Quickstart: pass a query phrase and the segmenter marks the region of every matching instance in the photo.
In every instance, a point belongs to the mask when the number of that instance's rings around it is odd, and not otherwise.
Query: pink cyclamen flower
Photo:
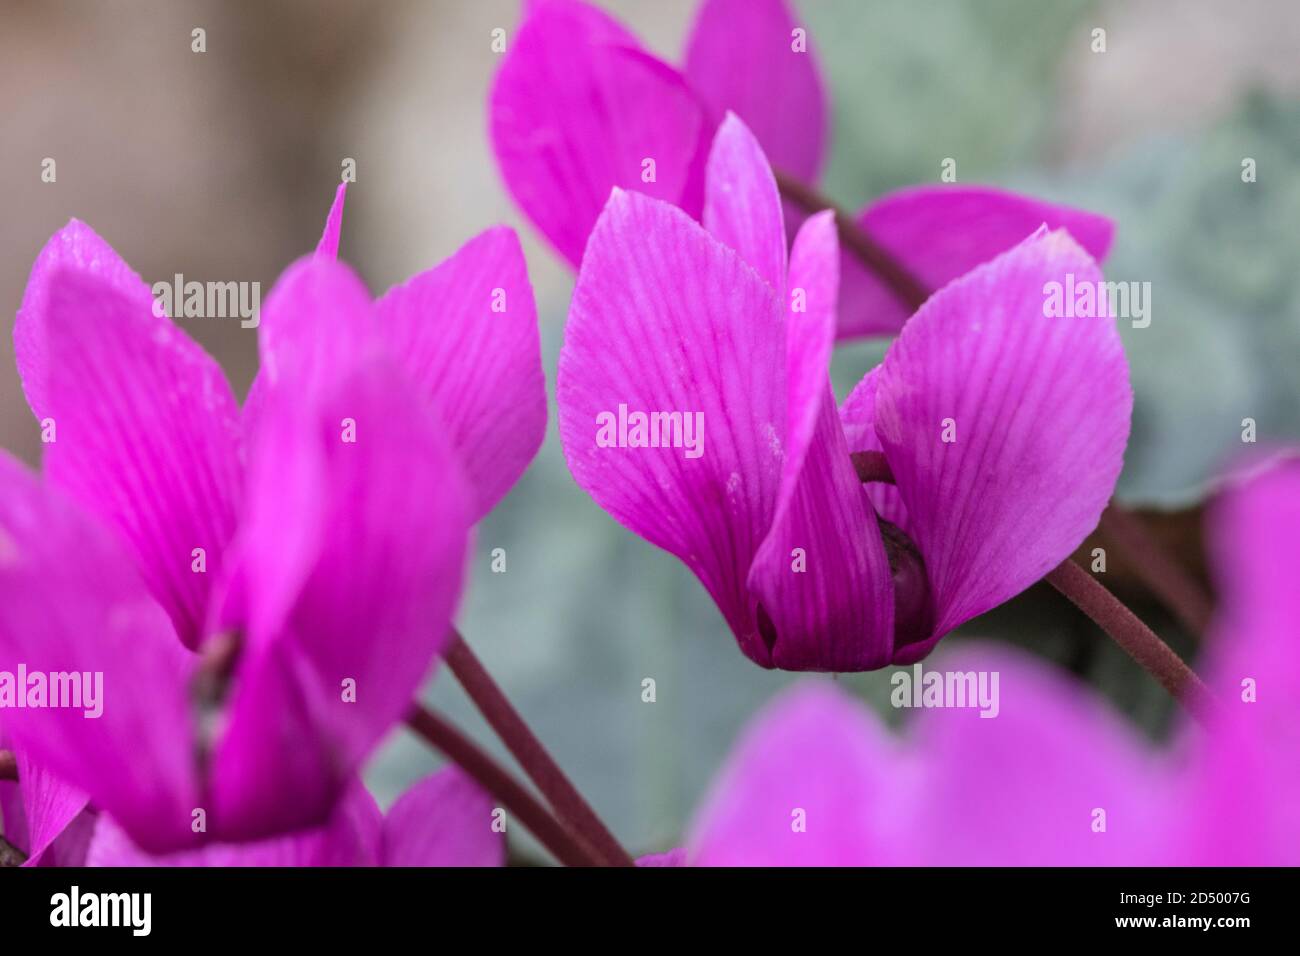
[[[829,107],[817,60],[806,31],[785,0],[702,0],[679,71],[645,51],[635,36],[607,14],[579,0],[532,0],[495,80],[490,101],[490,129],[494,151],[504,179],[515,200],[562,257],[575,266],[612,187],[635,191],[676,204],[696,219],[702,213],[704,168],[709,146],[725,113],[734,111],[751,129],[775,167],[810,183],[816,181],[827,151]],[[1068,231],[1096,260],[1103,260],[1114,230],[1105,217],[988,187],[943,184],[908,188],[887,195],[864,207],[856,217],[868,235],[932,291],[1017,244],[1041,224]],[[837,334],[841,337],[896,333],[912,311],[852,254],[844,254],[840,267],[842,281]],[[791,237],[803,216],[786,207]]]
[[[997,717],[986,719],[974,708],[921,710],[900,741],[869,710],[829,683],[806,684],[787,691],[750,725],[694,817],[684,849],[640,861],[656,865],[1291,865],[1300,863],[1300,737],[1300,596],[1293,585],[1300,557],[1300,463],[1278,467],[1230,493],[1213,512],[1214,559],[1223,600],[1212,638],[1207,680],[1218,693],[1218,710],[1206,727],[1183,720],[1171,753],[1156,753],[1090,688],[1038,659],[1006,647],[975,645],[943,659],[943,674],[999,673]]]
[[[347,788],[325,826],[256,842],[212,845],[165,855],[143,853],[108,816],[101,816],[88,846],[87,866],[283,867],[292,866],[495,867],[504,864],[505,844],[492,799],[457,767],[452,766],[416,782],[398,798],[386,815],[381,813],[372,796],[358,780]]]
[[[27,397],[46,435],[43,482],[9,457],[0,457],[0,671],[102,673],[103,714],[93,720],[72,709],[5,709],[0,716],[25,759],[87,795],[148,852],[166,852],[207,842],[257,839],[324,821],[368,752],[403,714],[447,636],[461,585],[471,527],[516,481],[542,441],[546,411],[534,302],[518,240],[508,228],[489,229],[440,264],[373,302],[353,272],[335,261],[344,191],[341,186],[317,253],[290,266],[266,301],[260,324],[261,369],[242,414],[218,365],[155,307],[149,288],[101,238],[76,220],[53,237],[37,259],[15,327],[16,354]]]
[[[786,261],[779,196],[761,149],[742,122],[732,116],[722,124],[709,158],[702,227],[669,203],[616,189],[592,233],[576,283],[558,370],[557,399],[564,452],[576,481],[622,524],[685,561],[714,598],[746,655],[764,667],[848,672],[919,660],[952,628],[1018,594],[1069,555],[1095,526],[1120,472],[1133,399],[1114,320],[1105,314],[1065,319],[1046,315],[1044,289],[1052,281],[1100,282],[1098,266],[1067,233],[1042,230],[938,292],[914,315],[886,356],[836,413],[827,370],[834,330],[838,251],[834,221],[824,212],[805,222]],[[850,459],[850,451],[883,451],[898,486],[863,490]]]

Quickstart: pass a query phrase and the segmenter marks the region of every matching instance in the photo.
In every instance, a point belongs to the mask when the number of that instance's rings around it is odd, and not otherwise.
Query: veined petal
[[[108,243],[84,223],[72,218],[64,228],[55,233],[41,250],[33,266],[14,325],[14,340],[16,364],[28,402],[38,420],[50,416],[47,385],[51,364],[47,341],[52,279],[58,273],[73,272],[97,277],[127,300],[151,311],[154,303],[149,288]]]
[[[1300,565],[1300,463],[1294,459],[1277,464],[1233,488],[1212,508],[1211,519],[1213,566],[1223,596],[1214,628],[1208,668],[1202,672],[1217,697],[1218,709],[1209,728],[1188,728],[1195,760],[1186,785],[1196,788],[1196,797],[1190,801],[1180,844],[1187,856],[1177,862],[1202,865],[1292,866],[1300,862],[1300,733],[1295,717],[1300,691],[1300,596],[1296,588],[1296,570]]]
[[[611,19],[588,5],[564,0],[535,4],[514,39],[493,85],[490,107],[492,144],[505,182],[518,204],[561,255],[577,267],[590,232],[613,186],[635,190],[674,203],[685,203],[689,213],[697,216],[699,200],[689,188],[703,160],[704,110],[677,71],[639,49],[636,40]]]
[[[493,830],[494,801],[473,780],[457,767],[451,766],[412,785],[391,807],[383,823],[381,865],[395,867],[502,867],[505,857],[504,835]]]
[[[950,629],[1016,595],[1066,558],[1095,526],[1119,476],[1133,405],[1127,366],[1108,303],[1099,300],[1068,315],[1053,314],[1061,296],[1088,287],[1102,291],[1100,269],[1066,232],[1041,232],[941,290],[915,314],[886,354],[876,387],[874,425],[909,516],[911,535],[923,558],[934,603],[931,636],[900,649],[894,663],[918,661]]]
[[[766,157],[752,133],[734,114],[728,113],[715,136],[708,160],[703,225],[716,238],[735,251],[779,294],[784,294],[786,267],[786,242],[779,194]]]
[[[1089,688],[1027,654],[987,644],[944,656],[934,666],[925,666],[921,686],[895,684],[895,695],[921,695],[935,675],[941,682],[944,707],[923,709],[912,724],[907,743],[924,761],[908,843],[908,863],[950,866],[1152,865],[1159,862],[1170,801],[1160,765],[1140,745],[1136,736]]]
[[[377,866],[381,815],[373,798],[359,781],[349,788],[326,825],[319,828],[264,840],[240,843],[214,843],[200,849],[152,856],[134,844],[128,834],[107,814],[100,816],[90,843],[86,865],[100,867],[344,867]]]
[[[759,550],[747,580],[767,615],[764,634],[775,666],[792,670],[852,671],[885,667],[893,649],[893,594],[888,557],[864,491],[852,465],[830,387],[829,360],[834,338],[839,252],[833,213],[823,212],[807,221],[796,239],[791,257],[789,295],[799,297],[801,310],[790,309],[787,316],[787,352],[788,398],[785,456],[776,513],[771,530]]]
[[[744,577],[773,517],[783,457],[780,438],[786,419],[784,328],[778,300],[767,284],[742,261],[678,209],[634,193],[615,192],[596,226],[575,288],[559,362],[557,390],[561,438],[569,467],[579,485],[624,526],[679,557],[700,579],[719,606],[748,657],[771,667],[769,653],[758,633]],[[648,445],[652,430],[661,447],[638,447],[638,434]]]
[[[475,519],[485,515],[522,475],[543,441],[547,417],[545,380],[541,364],[537,315],[522,249],[513,230],[497,226],[472,239],[446,261],[386,293],[373,307],[380,334],[411,374],[416,385],[433,401],[476,497]]]
[[[701,866],[846,866],[889,865],[896,856],[895,842],[906,837],[906,809],[911,795],[910,774],[883,727],[862,706],[827,683],[808,683],[785,691],[749,724],[691,825],[687,842],[689,862]]]
[[[797,25],[785,0],[704,0],[698,11],[686,49],[684,73],[717,116],[730,109],[739,115],[754,132],[773,165],[811,182],[818,179],[828,139],[828,102],[815,56],[808,44],[806,28]]]
[[[290,396],[268,395],[267,416],[291,415],[290,425],[263,424],[250,473],[250,523],[241,529],[238,551],[250,591],[262,583],[258,568],[279,561],[276,536],[292,541],[286,563],[294,569],[276,583],[286,591],[291,574],[303,582],[291,602],[276,598],[280,612],[254,620],[269,632],[247,632],[228,698],[227,723],[219,735],[211,781],[213,833],[223,839],[253,839],[322,822],[368,752],[403,714],[447,638],[464,571],[471,498],[435,417],[396,364],[368,358],[314,399],[291,379],[283,383]],[[294,495],[283,496],[276,479],[283,474],[294,475]],[[327,533],[317,535],[302,529],[314,522]]]
[[[46,477],[121,536],[151,593],[171,617],[181,640],[190,648],[198,644],[212,580],[218,574],[235,521],[241,481],[238,408],[221,369],[202,349],[164,316],[154,315],[150,301],[123,291],[91,272],[62,271],[47,278],[45,308],[47,412],[54,421],[56,439],[44,445]]]
[[[5,726],[28,765],[38,765],[68,786],[85,791],[97,806],[113,813],[141,844],[158,849],[192,844],[191,811],[199,805],[187,687],[195,658],[178,643],[164,611],[150,596],[119,540],[93,521],[55,489],[47,488],[10,457],[0,454],[0,669],[17,675],[21,665],[29,677],[23,691],[30,702],[36,685],[44,685],[46,706],[5,708]],[[81,680],[52,687],[49,674],[73,674]],[[55,698],[68,706],[47,706]],[[35,829],[42,821],[28,819]]]
[[[28,855],[25,865],[80,865],[76,860],[60,859],[55,844],[87,806],[88,798],[85,792],[64,782],[31,757],[21,745],[15,748],[24,818],[26,825],[26,843],[24,847]]]
[[[890,193],[861,210],[857,219],[866,232],[932,292],[1018,244],[1044,224],[1052,231],[1065,229],[1093,259],[1103,262],[1113,239],[1114,223],[1101,215],[994,188],[979,186],[938,185],[909,188]],[[839,337],[895,334],[912,312],[851,254],[844,258]]]

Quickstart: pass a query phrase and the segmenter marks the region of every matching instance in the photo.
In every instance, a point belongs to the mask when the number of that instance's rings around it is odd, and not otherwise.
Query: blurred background
[[[1199,514],[1214,473],[1241,451],[1241,419],[1255,418],[1261,439],[1300,440],[1300,8],[1293,0],[1108,0],[802,0],[797,6],[833,96],[832,154],[823,190],[853,209],[895,186],[936,181],[943,158],[957,159],[959,181],[996,183],[1104,212],[1119,222],[1107,278],[1152,282],[1152,326],[1124,331],[1136,392],[1134,431],[1120,488],[1194,574],[1203,574]],[[503,221],[520,230],[538,300],[545,368],[551,384],[573,278],[510,204],[487,145],[485,100],[499,58],[488,46],[494,27],[512,34],[520,14],[515,0],[168,2],[161,0],[0,1],[0,299],[11,322],[37,250],[71,216],[89,222],[150,283],[163,279],[260,281],[265,296],[282,268],[315,245],[345,157],[357,161],[344,222],[342,252],[376,292],[436,263],[486,226]],[[702,588],[677,561],[622,530],[571,482],[553,428],[529,473],[481,527],[460,629],[577,783],[635,853],[675,846],[710,777],[746,719],[792,677],[747,663]],[[1155,740],[1167,733],[1173,708],[1161,689],[1053,592],[1038,587],[960,631],[1014,641],[1069,667],[1095,685]],[[603,2],[664,59],[679,61],[695,0]],[[256,332],[228,318],[181,322],[220,361],[241,396],[256,369]],[[35,464],[39,433],[19,389],[8,332],[0,338],[0,445]],[[382,804],[438,763],[423,746],[397,731],[367,772]],[[1183,654],[1198,648],[1134,583],[1116,553],[1108,582]],[[881,357],[886,341],[839,348],[833,374],[840,397]],[[431,680],[427,695],[485,741],[490,737],[448,675]],[[839,678],[890,720],[888,671]],[[537,859],[535,848],[513,829],[516,859]],[[508,572],[489,574],[490,551],[506,548]],[[1242,183],[1241,163],[1256,160],[1257,183]],[[206,53],[191,52],[193,29],[206,30]],[[657,701],[642,702],[642,679],[656,680]],[[1096,27],[1106,29],[1106,53],[1091,52]],[[41,180],[45,159],[55,159],[55,182]]]

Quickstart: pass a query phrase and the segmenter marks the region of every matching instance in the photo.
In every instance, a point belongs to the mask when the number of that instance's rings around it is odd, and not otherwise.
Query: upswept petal
[[[857,671],[887,665],[893,648],[893,598],[889,562],[867,499],[853,468],[831,391],[828,368],[834,336],[839,251],[833,214],[826,211],[808,220],[798,234],[792,252],[787,295],[801,306],[787,311],[787,423],[784,442],[785,456],[775,518],[749,572],[748,583],[762,605],[764,634],[774,665],[787,670]]]
[[[766,157],[750,130],[734,114],[728,113],[714,138],[708,159],[702,225],[716,238],[739,254],[779,294],[784,294],[786,274],[786,241],[779,193]]]
[[[129,301],[152,310],[153,299],[149,288],[106,241],[85,224],[73,218],[65,227],[54,234],[42,249],[34,263],[14,325],[14,340],[16,364],[28,402],[38,420],[49,416],[47,381],[51,366],[47,338],[51,282],[57,273],[72,272],[96,276]]]
[[[373,351],[375,339],[370,297],[363,283],[346,264],[316,255],[302,257],[283,271],[262,308],[259,329],[260,378],[265,380],[264,387],[271,388],[285,379],[293,379],[299,389],[316,390],[327,388],[355,363],[359,352]]]
[[[1113,239],[1114,223],[1101,215],[990,187],[949,185],[909,187],[886,195],[863,209],[857,219],[868,234],[932,292],[1017,245],[1044,223],[1053,231],[1064,229],[1099,263],[1104,260]],[[851,254],[844,257],[839,337],[896,334],[912,312]]]
[[[775,293],[742,260],[675,207],[632,193],[615,191],[595,227],[576,284],[559,362],[556,395],[564,453],[577,483],[624,526],[680,558],[698,576],[723,613],[747,656],[770,667],[770,655],[758,632],[744,578],[772,519],[783,458],[781,436],[786,421],[784,320]],[[620,417],[620,406],[626,414],[679,413],[678,447],[625,447],[601,424]],[[702,421],[697,456],[689,449],[685,428]],[[602,447],[601,439],[613,439],[614,447]]]
[[[684,73],[716,116],[730,110],[738,114],[755,133],[774,166],[812,182],[820,174],[828,137],[828,105],[815,54],[807,44],[806,28],[797,25],[785,0],[706,0],[700,6],[687,44]],[[801,50],[799,36],[794,33],[797,27],[804,30]]]
[[[951,706],[924,709],[912,721],[905,745],[923,761],[904,862],[908,864],[962,866],[1152,865],[1159,862],[1170,802],[1163,790],[1164,774],[1154,755],[1139,746],[1136,735],[1091,689],[1033,656],[1001,646],[980,645],[945,655],[924,669],[925,679],[937,674],[952,691]],[[985,701],[979,701],[980,676],[985,680]],[[895,688],[895,693],[916,692],[915,685]]]
[[[474,518],[485,515],[515,483],[531,461],[544,439],[547,415],[545,378],[542,370],[537,315],[524,257],[514,230],[497,226],[470,240],[449,259],[387,292],[373,307],[379,332],[423,393],[431,397],[477,499]]]
[[[1223,600],[1214,626],[1208,667],[1202,671],[1217,698],[1218,709],[1208,734],[1200,727],[1188,728],[1195,760],[1188,783],[1202,795],[1191,803],[1181,844],[1188,856],[1178,862],[1200,865],[1295,865],[1300,862],[1300,733],[1295,720],[1295,702],[1300,699],[1300,593],[1296,586],[1296,568],[1300,566],[1300,463],[1293,459],[1276,465],[1231,489],[1211,510],[1212,557]]]
[[[910,770],[881,724],[857,702],[827,683],[797,685],[776,699],[749,725],[694,819],[687,838],[687,857],[693,866],[856,866],[892,864],[898,853],[895,843],[908,832],[902,820],[911,797]]]
[[[171,617],[182,642],[191,647],[198,643],[213,578],[218,574],[235,521],[241,482],[238,407],[219,365],[168,319],[154,315],[149,302],[119,289],[94,273],[63,271],[49,276],[45,292],[46,378],[46,410],[55,423],[54,439],[45,445],[46,477],[121,536],[151,593]]]
[[[341,236],[342,220],[346,195],[347,184],[345,180],[337,187],[334,199],[329,210],[323,232],[315,251],[316,257],[323,258],[331,261],[337,260]]]
[[[16,674],[21,664],[29,674],[74,673],[84,677],[77,685],[61,681],[61,702],[82,706],[5,709],[6,728],[27,761],[88,794],[97,806],[113,813],[141,844],[156,849],[192,844],[191,810],[199,805],[188,691],[194,658],[181,647],[163,609],[151,598],[119,539],[98,525],[56,489],[46,487],[9,456],[0,454],[0,669]]]
[[[913,538],[924,560],[934,603],[932,636],[901,650],[894,663],[918,661],[950,629],[1016,595],[1066,558],[1095,526],[1113,490],[1128,437],[1132,402],[1127,366],[1114,320],[1104,303],[1087,316],[1063,317],[1047,315],[1050,283],[1100,286],[1101,272],[1085,251],[1065,232],[1041,232],[946,287],[917,312],[886,354],[876,387],[874,424],[908,513]]]
[[[383,822],[380,858],[382,865],[394,867],[436,866],[441,867],[494,867],[504,865],[505,845],[503,833],[494,831],[494,801],[470,777],[453,765],[414,784],[391,807]]]
[[[523,211],[563,257],[577,267],[589,234],[613,186],[632,189],[684,206],[693,216],[699,213],[698,178],[706,143],[704,109],[676,71],[638,48],[637,40],[612,19],[582,3],[554,0],[534,5],[507,52],[490,94],[491,140],[506,185]],[[652,177],[646,160],[654,160]]]
[[[248,633],[230,690],[226,725],[217,742],[211,780],[212,830],[219,838],[245,840],[322,822],[367,753],[408,708],[436,653],[445,645],[464,570],[472,499],[435,417],[396,364],[371,357],[313,399],[293,379],[283,383],[288,396],[268,395],[267,416],[292,415],[298,423],[305,403],[310,422],[280,429],[268,421],[262,430],[250,473],[259,483],[250,487],[250,526],[241,529],[241,541],[252,555],[278,534],[295,540],[292,563],[308,567],[300,589],[274,633]],[[303,496],[284,499],[273,478],[285,472],[302,475],[296,486]],[[329,533],[315,538],[300,529],[315,521]],[[279,501],[280,510],[256,505],[262,499]],[[276,616],[268,613],[265,626],[274,626]]]

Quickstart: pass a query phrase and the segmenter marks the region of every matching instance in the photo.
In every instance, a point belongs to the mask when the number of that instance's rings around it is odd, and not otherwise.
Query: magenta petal
[[[1300,863],[1300,737],[1294,716],[1300,695],[1300,595],[1295,585],[1300,559],[1300,464],[1293,460],[1273,467],[1227,493],[1212,510],[1213,561],[1222,596],[1208,668],[1203,671],[1220,705],[1208,734],[1200,727],[1188,728],[1197,758],[1189,784],[1198,788],[1201,796],[1188,807],[1184,862],[1200,865],[1294,866]]]
[[[690,863],[702,866],[824,866],[879,865],[892,863],[894,841],[906,836],[905,816],[910,790],[904,766],[883,727],[859,704],[827,683],[808,683],[785,692],[750,723],[692,823],[687,842]]]
[[[495,804],[492,798],[458,767],[449,767],[414,784],[391,807],[383,823],[381,860],[383,865],[393,867],[437,866],[444,867],[495,867],[504,865],[505,845],[503,833],[494,831]]]
[[[803,52],[797,52],[793,30],[807,26],[795,22],[785,0],[706,0],[700,7],[687,46],[684,73],[717,116],[728,110],[736,112],[754,132],[774,166],[809,181],[816,181],[821,168],[827,142],[828,106],[816,59],[807,43]]]
[[[1152,755],[1139,745],[1137,736],[1087,687],[1025,653],[988,645],[947,655],[923,671],[961,687],[968,706],[922,710],[910,730],[908,745],[921,755],[926,766],[915,792],[915,825],[908,841],[907,862],[928,865],[975,866],[1140,865],[1157,863],[1171,800],[1162,790],[1164,778]],[[995,709],[975,705],[981,673],[986,691],[993,691],[992,675],[997,674]],[[905,688],[896,684],[894,694],[917,693],[914,683]]]
[[[1114,488],[1129,432],[1132,393],[1116,324],[1103,307],[1094,317],[1047,316],[1048,283],[1100,283],[1100,269],[1067,233],[1043,231],[941,290],[915,314],[886,354],[876,388],[874,424],[909,516],[912,536],[924,560],[934,604],[931,637],[905,648],[894,660],[904,664],[922,658],[945,632],[1021,592],[1070,555],[1094,527]]]
[[[64,782],[50,772],[37,761],[31,760],[25,749],[20,746],[16,750],[24,819],[27,827],[25,850],[29,857],[25,865],[34,866],[43,862],[53,865],[77,865],[75,860],[60,859],[55,847],[56,843],[87,805],[88,798],[85,792]]]
[[[759,635],[744,578],[773,517],[783,457],[780,437],[786,422],[784,330],[778,299],[764,281],[734,254],[676,208],[633,193],[615,192],[594,229],[573,296],[557,378],[557,400],[563,449],[576,482],[623,525],[684,561],[710,592],[749,657],[771,667],[768,651]],[[629,447],[637,433],[629,430],[621,443],[605,424],[618,420],[621,406],[630,425],[632,413],[680,413],[677,447]],[[688,446],[685,425],[702,423],[694,453]]]
[[[346,180],[337,187],[335,196],[328,214],[323,233],[315,251],[316,257],[333,261],[337,260],[341,234],[342,221],[347,185]]]
[[[432,399],[477,499],[474,518],[485,515],[521,476],[544,440],[547,413],[545,380],[541,364],[537,315],[522,249],[513,230],[497,226],[472,239],[447,260],[386,293],[373,307],[382,336],[411,374],[418,387]]]
[[[438,652],[445,645],[464,570],[471,500],[454,456],[430,411],[395,364],[370,359],[314,398],[291,379],[267,399],[267,414],[250,468],[249,523],[241,528],[238,550],[250,595],[269,577],[279,592],[248,630],[212,772],[213,832],[223,839],[252,839],[323,822],[342,788],[374,745],[403,716]],[[293,494],[285,495],[278,481],[291,475]],[[291,601],[284,598],[293,581],[302,581]]]
[[[26,762],[89,794],[95,805],[114,813],[142,844],[158,848],[191,844],[190,811],[199,804],[187,686],[195,658],[180,646],[164,611],[149,595],[119,541],[96,524],[54,489],[45,488],[17,462],[0,454],[0,670],[16,673],[21,664],[29,675],[71,671],[90,676],[78,686],[96,699],[81,698],[81,706],[5,709],[5,724]]]
[[[637,858],[635,862],[637,867],[662,868],[670,868],[683,867],[688,865],[686,848],[676,848],[671,850],[656,854],[648,854]]]
[[[704,130],[703,109],[677,71],[637,49],[636,40],[611,19],[586,4],[557,0],[536,6],[513,39],[491,92],[491,139],[502,175],[515,200],[561,255],[577,266],[588,236],[613,186],[636,190],[670,202],[682,202],[701,158],[701,137]],[[644,161],[653,159],[653,180],[648,182],[649,168]]]
[[[74,272],[96,277],[130,301],[147,309],[152,309],[153,299],[149,288],[108,243],[83,222],[73,219],[62,229],[55,233],[42,249],[34,263],[14,325],[14,342],[16,363],[28,402],[38,419],[49,417],[48,385],[51,363],[47,341],[52,279],[60,272]]]
[[[55,440],[46,445],[45,463],[47,478],[121,535],[153,595],[170,615],[186,646],[197,644],[206,611],[211,580],[219,573],[225,548],[233,530],[241,480],[238,408],[220,367],[167,318],[153,315],[148,301],[122,291],[90,272],[62,272],[49,277],[46,295],[47,409],[56,426]]]
[[[86,865],[97,867],[345,867],[378,865],[381,814],[374,800],[359,782],[352,785],[338,804],[328,823],[322,827],[260,841],[211,844],[200,849],[160,855],[148,854],[133,843],[129,835],[108,815],[100,816],[90,843]]]
[[[708,160],[703,225],[715,237],[738,253],[778,293],[784,292],[786,268],[786,242],[779,193],[766,157],[752,133],[734,114],[728,114],[715,136]]]
[[[789,295],[799,295],[806,308],[787,315],[788,423],[785,432],[785,456],[776,515],[749,574],[749,583],[772,625],[766,636],[775,666],[792,670],[853,671],[886,666],[893,648],[893,596],[889,562],[866,495],[852,465],[830,387],[829,360],[834,337],[839,252],[833,213],[823,212],[807,221],[796,239],[790,260]]]
[[[374,342],[370,296],[361,281],[347,265],[319,256],[307,256],[290,265],[278,279],[262,309],[259,330],[260,379],[265,379],[264,388],[269,388],[290,377],[299,388],[314,390],[328,387]]]
[[[938,185],[908,188],[886,195],[860,212],[858,220],[867,233],[932,292],[979,265],[1014,247],[1044,224],[1052,231],[1066,229],[1092,258],[1103,262],[1112,242],[1114,226],[1109,219],[1093,213],[997,189],[979,186]],[[845,255],[841,300],[840,337],[896,333],[912,312],[885,285],[853,257]]]

